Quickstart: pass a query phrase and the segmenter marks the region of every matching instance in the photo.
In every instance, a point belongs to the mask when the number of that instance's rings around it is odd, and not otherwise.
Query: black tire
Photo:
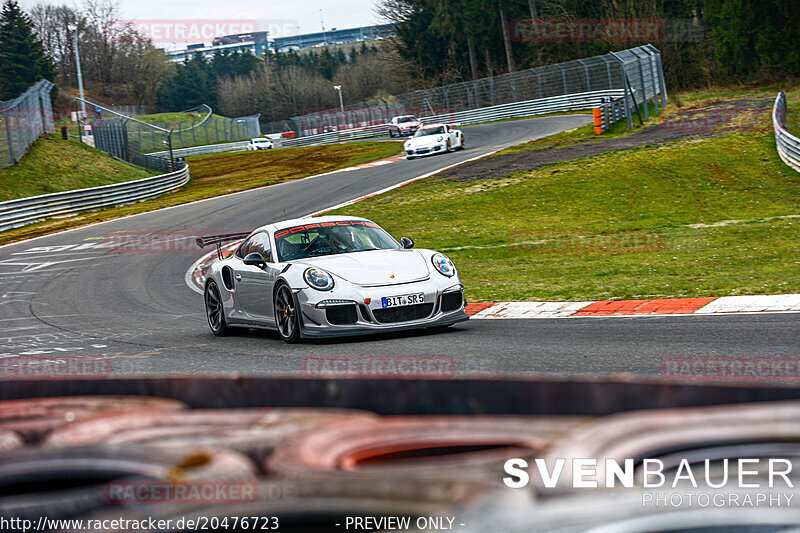
[[[390,130],[389,133],[390,138],[394,138],[395,136],[394,131],[392,130]]]
[[[461,140],[461,142],[459,147],[458,150],[464,150],[465,148],[465,139],[462,135]]]
[[[448,153],[452,151],[452,148],[450,139],[448,139],[447,142],[446,146],[446,150]]]
[[[208,323],[213,335],[221,337],[230,335],[232,332],[225,319],[224,310],[221,295],[215,280],[210,280],[206,285],[204,293],[204,298],[206,314]]]
[[[299,342],[301,337],[300,333],[299,310],[295,299],[289,287],[285,284],[280,284],[274,294],[274,311],[277,330],[284,341],[289,344],[294,344]]]

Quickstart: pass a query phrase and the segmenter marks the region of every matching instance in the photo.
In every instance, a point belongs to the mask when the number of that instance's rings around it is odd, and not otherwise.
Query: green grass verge
[[[159,113],[143,115],[136,115],[135,118],[142,121],[150,123],[170,123],[198,121],[205,117],[207,113],[191,112],[167,112],[163,113]],[[212,114],[212,117],[221,118],[226,118],[216,114]]]
[[[392,142],[361,142],[353,143],[259,151],[226,153],[187,158],[192,180],[184,187],[155,199],[136,204],[88,213],[73,218],[52,220],[0,233],[0,245],[97,222],[236,192],[319,174],[389,157],[399,153],[400,145]]]
[[[149,172],[129,165],[109,157],[95,149],[75,141],[64,141],[57,135],[47,135],[36,141],[29,151],[18,164],[4,169],[0,169],[0,201],[8,200],[57,192],[104,185],[142,178],[153,175]]]
[[[402,147],[400,142],[368,142],[285,148],[271,150],[236,152],[198,156],[187,158],[192,175],[193,193],[204,195],[208,192],[215,192],[215,195],[262,186],[357,165],[399,154]]]
[[[371,218],[395,235],[413,237],[419,246],[446,251],[459,268],[469,301],[528,300],[596,300],[619,298],[689,297],[800,292],[800,241],[795,237],[800,226],[800,175],[778,160],[768,117],[763,116],[755,129],[712,138],[686,140],[658,147],[647,147],[571,161],[542,169],[516,172],[504,178],[466,182],[436,180],[436,176],[336,211]],[[580,128],[553,141],[567,144],[583,136]]]

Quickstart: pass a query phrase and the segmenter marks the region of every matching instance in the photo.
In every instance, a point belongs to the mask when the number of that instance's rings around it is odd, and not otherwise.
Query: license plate
[[[387,297],[381,297],[381,304],[382,308],[394,307],[418,304],[424,303],[424,293],[415,293],[415,294]]]

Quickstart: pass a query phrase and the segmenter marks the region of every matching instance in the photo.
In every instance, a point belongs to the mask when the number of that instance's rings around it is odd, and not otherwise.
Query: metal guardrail
[[[238,141],[236,142],[205,145],[183,148],[173,150],[174,157],[186,157],[243,150],[246,150],[250,141]],[[161,152],[153,152],[147,155],[165,157],[169,157],[169,151],[163,151]]]
[[[184,164],[180,169],[166,174],[115,184],[49,194],[0,202],[0,232],[40,221],[48,218],[68,216],[100,208],[127,205],[150,199],[185,185],[190,180],[189,167]]]
[[[595,120],[595,133],[599,134],[608,130],[614,124],[626,119],[626,112],[624,98],[610,98],[604,102],[596,109]],[[599,116],[596,112],[599,111]]]
[[[571,111],[595,108],[606,98],[622,98],[624,94],[624,89],[610,89],[608,90],[587,92],[511,103],[471,110],[427,116],[421,118],[423,123],[448,123],[475,124],[485,122],[564,111]],[[388,124],[371,126],[284,140],[282,146],[303,146],[388,135]]]
[[[789,166],[800,172],[800,139],[790,133],[785,129],[785,125],[787,110],[786,98],[785,93],[780,92],[777,96],[773,109],[773,124],[775,135],[777,149],[779,157]]]

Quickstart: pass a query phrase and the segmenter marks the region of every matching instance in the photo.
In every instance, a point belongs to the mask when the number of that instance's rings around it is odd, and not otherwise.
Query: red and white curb
[[[473,319],[527,319],[634,316],[717,315],[740,313],[800,312],[800,294],[788,294],[784,295],[768,295],[667,299],[587,301],[573,302],[493,302],[471,303],[467,305],[466,312]],[[186,273],[186,284],[194,291],[202,294],[207,270],[217,259],[215,250],[200,258]],[[229,255],[239,245],[239,241],[223,246],[223,256]]]
[[[579,302],[493,302],[475,303],[467,305],[467,313],[474,319],[518,319],[551,318],[629,316],[707,315],[742,313],[788,312],[800,312],[800,294],[788,294],[784,295],[767,295],[669,299],[589,301]]]

